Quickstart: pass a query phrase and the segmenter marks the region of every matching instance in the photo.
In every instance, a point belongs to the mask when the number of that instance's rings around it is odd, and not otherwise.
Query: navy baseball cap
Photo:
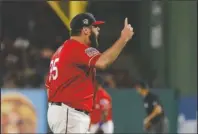
[[[100,25],[106,23],[103,21],[96,21],[95,17],[90,13],[81,13],[77,15],[71,20],[70,25],[71,30],[79,30],[86,26],[91,26],[91,25],[95,26]]]

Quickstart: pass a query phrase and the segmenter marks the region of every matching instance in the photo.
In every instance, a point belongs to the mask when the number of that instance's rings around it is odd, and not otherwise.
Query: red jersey
[[[50,71],[48,75],[48,77],[46,81],[46,87],[48,90],[48,101],[51,102],[62,102],[67,105],[77,109],[86,110],[89,112],[92,110],[93,104],[93,97],[95,86],[94,88],[95,75],[96,71],[95,66],[94,68],[96,62],[100,56],[100,52],[94,48],[90,47],[75,40],[71,39],[66,41],[65,41],[63,45],[59,47],[52,57],[51,60],[50,67]]]
[[[110,95],[104,90],[106,89],[100,88],[96,93],[95,99],[94,106],[93,110],[90,115],[91,120],[91,124],[96,124],[100,122],[101,122],[101,115],[104,110],[108,110],[107,120],[106,121],[112,120],[112,101]]]

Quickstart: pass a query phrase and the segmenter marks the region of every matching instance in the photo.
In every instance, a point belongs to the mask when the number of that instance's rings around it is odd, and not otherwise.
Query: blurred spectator
[[[17,82],[17,75],[13,73],[11,74],[7,74],[9,75],[5,76],[3,84],[3,86],[1,87],[6,88],[17,88],[18,87]]]
[[[113,75],[109,74],[105,74],[107,75],[103,76],[104,82],[104,87],[112,88],[116,88],[116,83]]]
[[[52,49],[48,48],[45,48],[41,50],[39,56],[40,54],[40,56],[35,67],[36,67],[37,74],[38,73],[40,76],[44,76],[47,72],[49,67],[51,56],[53,55],[54,51]]]
[[[117,84],[117,86],[116,84],[117,88],[122,88],[131,87],[131,80],[129,74],[130,73],[126,70],[115,70],[114,72],[115,76],[115,80]]]

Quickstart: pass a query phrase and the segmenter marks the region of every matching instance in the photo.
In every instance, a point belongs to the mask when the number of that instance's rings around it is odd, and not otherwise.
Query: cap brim
[[[103,21],[96,21],[91,25],[100,25],[106,23]]]

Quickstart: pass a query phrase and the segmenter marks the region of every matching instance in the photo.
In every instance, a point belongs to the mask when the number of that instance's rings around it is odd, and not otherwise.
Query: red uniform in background
[[[56,51],[51,60],[50,66],[50,70],[47,81],[46,82],[46,86],[48,90],[48,101],[51,102],[62,102],[67,105],[73,108],[84,110],[88,111],[88,112],[92,111],[93,103],[94,84],[95,74],[96,72],[94,66],[97,60],[100,56],[100,53],[96,49],[80,43],[74,40],[69,39]]]
[[[96,93],[94,104],[94,106],[93,110],[90,115],[91,119],[91,124],[90,131],[91,133],[95,133],[98,129],[100,126],[101,121],[103,123],[101,127],[101,128],[104,132],[105,133],[113,133],[113,129],[112,112],[112,101],[111,96],[104,90],[106,89],[101,88],[100,87]],[[105,110],[109,111],[108,112],[107,116],[105,121],[102,121],[102,115]]]
[[[112,103],[110,95],[104,90],[106,89],[100,88],[99,88],[96,94],[95,100],[94,102],[94,106],[93,110],[90,115],[91,119],[91,124],[96,124],[100,122],[101,122],[101,114],[104,110],[108,110],[108,114],[106,122],[107,121],[112,120]]]

